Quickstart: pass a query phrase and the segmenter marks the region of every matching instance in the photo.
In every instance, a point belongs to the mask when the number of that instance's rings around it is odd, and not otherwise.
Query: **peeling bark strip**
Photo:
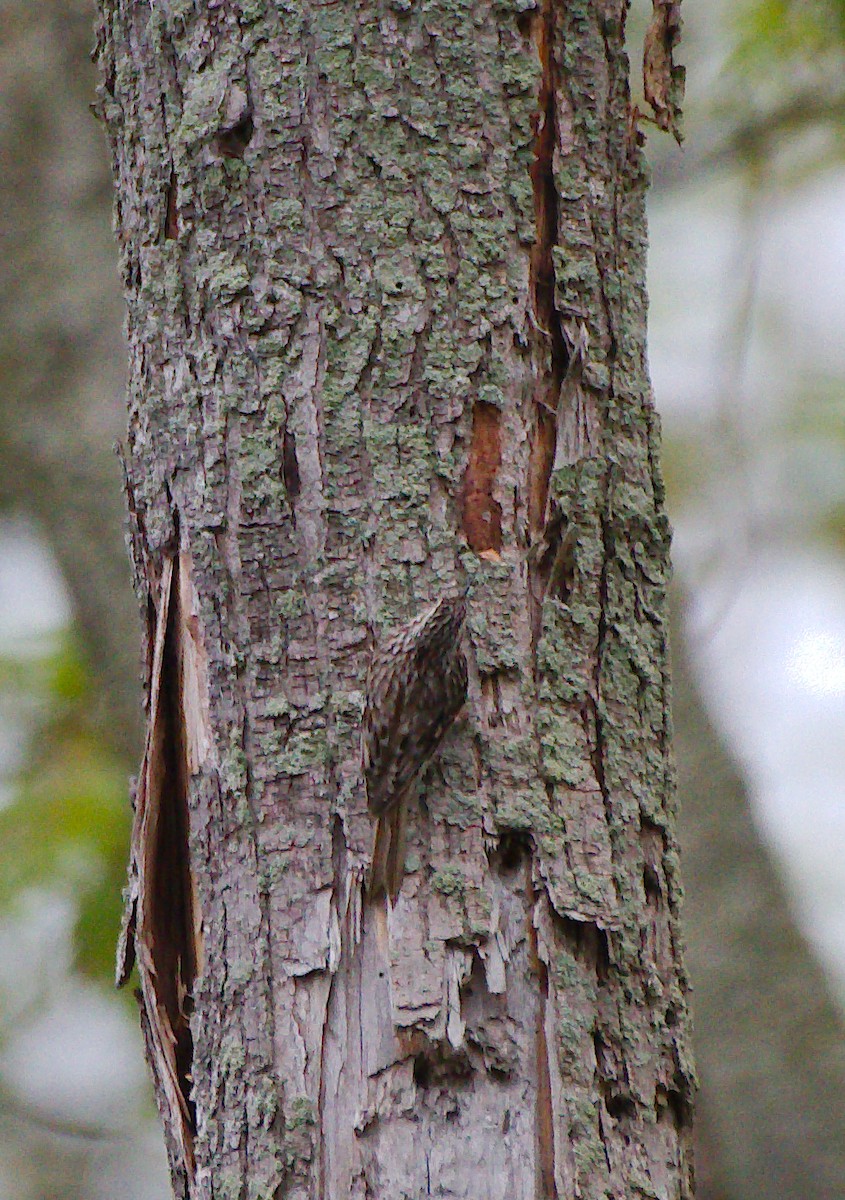
[[[533,161],[531,165],[536,233],[530,256],[530,301],[532,308],[532,345],[535,364],[535,399],[538,406],[535,416],[529,483],[529,516],[532,533],[536,533],[546,520],[549,478],[555,456],[556,422],[561,388],[568,362],[568,353],[556,300],[553,249],[558,241],[558,200],[554,174],[555,152],[558,146],[558,102],[557,62],[554,52],[557,0],[543,0],[542,6],[520,19],[521,26],[536,48],[541,71],[538,93],[538,107],[532,118],[534,137]]]
[[[192,1042],[190,1024],[193,984],[202,960],[201,935],[188,849],[187,782],[208,752],[209,738],[204,653],[198,633],[187,555],[163,560],[156,607],[148,634],[152,656],[146,745],[136,793],[126,911],[118,951],[117,984],[124,985],[136,960],[139,969],[144,1028],[160,1105],[172,1145],[177,1149],[180,1168],[192,1177],[195,1124],[191,1094]]]
[[[232,0],[213,6],[100,0],[100,104],[112,146],[130,354],[127,470],[134,487],[136,578],[153,595],[150,730],[138,791],[131,896],[148,1046],[167,1127],[176,1194],[201,1200],[391,1200],[403,1196],[686,1200],[690,1196],[689,1117],[692,1080],[679,930],[664,608],[668,540],[645,355],[643,172],[629,103],[623,3],[359,0],[355,5]],[[468,582],[468,698],[408,805],[406,874],[395,902],[363,902],[372,835],[358,746],[372,648]]]

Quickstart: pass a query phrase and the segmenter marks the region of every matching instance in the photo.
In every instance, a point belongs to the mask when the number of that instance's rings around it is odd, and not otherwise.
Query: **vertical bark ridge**
[[[532,121],[535,136],[531,168],[536,232],[530,256],[530,297],[533,353],[537,364],[535,388],[536,413],[531,455],[529,493],[530,528],[534,537],[541,531],[546,520],[549,482],[555,455],[558,411],[569,355],[557,306],[553,249],[558,244],[558,201],[554,169],[558,135],[558,97],[557,60],[554,52],[557,0],[543,0],[542,5],[521,18],[519,24],[536,48],[540,66],[537,110]]]

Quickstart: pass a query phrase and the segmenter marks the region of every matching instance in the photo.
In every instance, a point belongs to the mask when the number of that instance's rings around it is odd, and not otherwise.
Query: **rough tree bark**
[[[137,789],[123,977],[137,955],[145,1029],[179,1197],[689,1197],[688,1144],[691,1089],[684,973],[680,955],[664,599],[669,546],[645,358],[643,166],[628,90],[623,3],[382,0],[349,4],[101,0],[100,102],[113,150],[130,357],[127,480],[136,580],[148,622],[148,737]],[[424,782],[410,818],[408,876],[394,908],[362,898],[371,840],[358,748],[363,685],[373,642],[469,580],[469,702]],[[646,92],[662,125],[674,119],[676,5],[659,3],[647,44]]]

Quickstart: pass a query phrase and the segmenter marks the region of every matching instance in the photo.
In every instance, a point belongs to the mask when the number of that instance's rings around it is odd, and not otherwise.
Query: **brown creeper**
[[[409,791],[437,749],[464,702],[467,694],[467,664],[460,642],[466,615],[466,595],[440,600],[375,649],[369,672],[362,729],[362,760],[371,815],[378,818],[368,890],[373,898],[385,891],[392,901],[399,892],[404,872],[404,836]]]

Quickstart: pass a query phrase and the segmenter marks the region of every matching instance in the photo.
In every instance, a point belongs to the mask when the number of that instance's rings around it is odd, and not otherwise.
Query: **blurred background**
[[[845,180],[845,0],[688,0],[681,59],[688,66],[685,149],[646,125],[654,182],[650,204],[650,359],[665,435],[665,466],[675,537],[675,710],[697,1053],[702,1084],[698,1128],[699,1196],[705,1200],[845,1197]],[[110,987],[129,826],[126,780],[139,761],[138,625],[124,548],[119,464],[111,446],[123,431],[121,303],[110,223],[111,193],[103,134],[90,113],[93,4],[79,0],[0,0],[0,557],[0,1200],[167,1198],[169,1185],[132,999]],[[632,56],[636,61],[649,6],[638,0],[632,15]]]

